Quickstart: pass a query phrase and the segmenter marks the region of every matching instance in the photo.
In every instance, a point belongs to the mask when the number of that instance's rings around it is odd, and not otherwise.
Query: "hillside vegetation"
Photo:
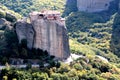
[[[1,65],[1,60],[4,58],[5,60],[6,56],[4,57],[2,56],[5,55],[7,54],[4,54],[5,51],[9,52],[10,48],[9,49],[8,46],[8,45],[6,37],[10,38],[9,39],[8,43],[9,42],[10,43],[11,41],[16,44],[15,41],[18,40],[13,37],[16,36],[14,31],[14,33],[13,34],[11,30],[12,30],[16,21],[22,17],[21,15],[13,11],[8,9],[7,7],[0,5],[0,59],[1,57],[0,63]],[[9,32],[9,35],[6,34]],[[12,45],[9,46],[10,47]],[[2,54],[3,52],[3,55]]]
[[[82,12],[74,12],[76,13],[71,13],[67,18],[66,22],[70,38],[74,41],[74,43],[70,43],[72,52],[80,54],[82,53],[82,54],[86,53],[87,54],[94,54],[103,56],[109,60],[109,61],[114,62],[118,62],[118,60],[117,56],[116,57],[112,51],[111,53],[111,49],[114,49],[112,48],[111,47],[111,40],[115,38],[112,38],[113,32],[113,27],[114,21],[117,15],[117,13],[113,14],[108,21],[104,20],[104,18],[99,14],[95,14],[91,13],[93,14]],[[74,44],[74,49],[73,47]],[[116,34],[118,34],[117,32]],[[120,54],[116,54],[118,55]]]
[[[67,16],[66,17],[66,24],[69,34],[70,37],[72,41],[72,43],[70,43],[72,53],[82,54],[86,53],[87,54],[94,54],[103,56],[109,60],[109,61],[114,62],[119,62],[120,59],[118,58],[119,56],[120,47],[119,47],[119,28],[119,21],[118,6],[119,0],[116,0],[111,3],[109,9],[106,11],[101,12],[97,13],[90,13],[78,11],[76,8],[76,0],[68,0],[66,4],[66,7],[63,15]],[[116,45],[117,43],[118,45]],[[74,44],[74,48],[73,46]]]
[[[16,20],[21,18],[22,16],[20,14],[16,13],[13,11],[8,9],[7,7],[0,5],[0,18],[5,18],[6,20],[15,22]]]
[[[118,13],[115,18],[114,23],[113,21],[112,32],[111,42],[110,40],[111,45],[110,46],[112,52],[113,50],[113,53],[120,57],[120,45],[119,47],[120,41],[120,35],[119,37],[120,31],[120,14]]]
[[[28,14],[32,11],[38,11],[46,9],[57,10],[61,11],[62,12],[63,12],[65,3],[65,0],[0,0],[0,3],[4,5],[10,9],[16,12],[17,12],[22,15],[27,16],[28,16]]]
[[[3,79],[14,80],[21,80],[25,79],[32,80],[119,80],[120,76],[120,69],[115,66],[112,65],[101,60],[97,57],[93,56],[87,56],[84,58],[80,58],[77,60],[73,62],[69,65],[62,63],[61,62],[61,66],[59,65],[54,66],[54,64],[51,65],[55,67],[51,67],[47,68],[48,67],[40,68],[42,67],[38,68],[32,68],[28,67],[25,69],[20,69],[10,68],[8,65],[7,69],[3,69],[1,72],[0,78],[1,77],[3,77]]]

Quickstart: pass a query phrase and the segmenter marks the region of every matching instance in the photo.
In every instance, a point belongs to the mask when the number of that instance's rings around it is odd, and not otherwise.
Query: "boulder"
[[[27,40],[27,46],[29,49],[33,48],[34,32],[32,25],[33,24],[26,23],[28,22],[21,21],[17,22],[15,27],[18,38],[20,44],[23,39]]]

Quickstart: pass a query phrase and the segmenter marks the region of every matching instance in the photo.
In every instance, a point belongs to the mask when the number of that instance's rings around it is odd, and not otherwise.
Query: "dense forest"
[[[39,65],[40,65],[39,68],[33,68],[32,69],[31,64],[27,64],[27,66],[25,69],[21,69],[13,68],[8,65],[6,65],[7,68],[2,70],[0,75],[1,77],[0,78],[6,80],[22,80],[26,79],[31,80],[119,80],[120,78],[120,48],[119,43],[120,45],[120,39],[119,35],[120,31],[119,24],[120,26],[120,14],[118,8],[115,6],[110,6],[110,10],[98,13],[90,13],[78,11],[76,4],[77,4],[76,0],[67,0],[67,2],[64,0],[1,0],[0,3],[5,6],[0,6],[0,18],[4,19],[8,22],[13,26],[16,20],[22,17],[20,16],[28,16],[29,12],[34,11],[38,11],[46,9],[57,10],[61,12],[62,12],[62,16],[66,18],[66,26],[68,30],[71,54],[72,53],[85,56],[80,58],[70,63],[69,65],[58,61],[54,61],[54,56],[51,56],[45,51],[33,49],[31,50],[27,49],[25,40],[23,40],[22,44],[19,45],[18,42],[16,35],[14,31],[14,30],[9,29],[9,25],[5,24],[0,25],[0,56],[1,60],[0,61],[3,64],[9,63],[9,57],[18,58],[29,59],[27,58],[34,59],[38,59],[41,61]],[[108,60],[108,62],[105,61],[96,56],[97,55],[102,56]],[[44,67],[44,63],[48,63],[50,65],[46,67]],[[7,15],[8,12],[13,15]],[[114,4],[118,3],[117,0],[115,1],[117,2],[112,4]]]
[[[108,11],[104,11],[99,13],[91,13],[75,11],[72,11],[72,13],[70,13],[66,20],[66,24],[69,34],[70,37],[72,42],[76,42],[76,44],[69,43],[71,44],[71,49],[73,53],[77,51],[80,51],[77,53],[86,54],[95,54],[100,55],[105,57],[110,61],[115,62],[113,61],[117,62],[119,58],[119,54],[117,50],[116,49],[120,48],[114,44],[113,41],[119,42],[118,36],[115,35],[119,34],[118,31],[114,31],[115,29],[119,30],[120,29],[115,27],[118,26],[119,22],[118,18],[119,16],[117,5],[112,5],[117,3],[115,2],[119,1],[117,0],[109,7]],[[82,46],[86,46],[84,48],[80,48],[79,49],[80,45]],[[78,48],[76,47],[79,43],[80,44]],[[90,52],[87,52],[88,49],[90,49]],[[113,38],[114,34],[116,37]],[[111,9],[111,7],[113,8],[115,9]],[[117,25],[116,23],[117,20]],[[87,51],[86,49],[87,46]],[[114,53],[113,51],[114,48]],[[115,54],[117,55],[114,55]]]
[[[16,12],[17,12],[22,15],[27,16],[28,16],[28,14],[32,11],[38,11],[48,9],[54,10],[58,10],[62,12],[63,12],[65,3],[65,0],[56,0],[58,1],[54,0],[0,0],[0,3],[4,5],[10,9],[15,11]]]

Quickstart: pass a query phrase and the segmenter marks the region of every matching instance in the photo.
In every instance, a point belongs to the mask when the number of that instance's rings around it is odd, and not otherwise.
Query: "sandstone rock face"
[[[65,26],[64,22],[54,19],[56,20],[54,20],[42,18],[38,18],[34,15],[32,16],[32,15],[30,16],[31,22],[29,25],[27,22],[21,21],[17,22],[16,25],[16,32],[18,36],[19,42],[20,44],[22,39],[26,39],[27,40],[28,48],[34,48],[38,49],[38,48],[43,50],[47,50],[49,54],[55,56],[57,58],[61,59],[65,59],[69,57],[70,56],[69,43],[67,34],[67,30]]]
[[[70,52],[69,51],[68,37],[67,35],[66,28],[64,27],[65,26],[60,24],[56,21],[52,21],[40,19],[39,20],[35,20],[33,24],[36,35],[35,34],[35,39],[34,48],[37,48],[35,49],[39,48],[45,50],[46,50],[52,55],[56,56],[58,58],[66,58],[68,57]]]
[[[19,41],[20,44],[22,40],[25,39],[27,40],[27,45],[29,49],[30,47],[30,50],[33,46],[34,36],[34,31],[32,25],[28,23],[23,21],[19,21],[18,23],[17,21],[15,28],[16,26],[16,31]]]
[[[108,10],[109,6],[110,6],[110,2],[115,1],[113,0],[77,0],[77,6],[79,11],[92,12],[98,12],[106,10]]]

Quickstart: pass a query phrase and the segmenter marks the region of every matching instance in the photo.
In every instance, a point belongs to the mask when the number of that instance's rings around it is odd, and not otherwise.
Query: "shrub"
[[[53,77],[53,80],[69,80],[69,77],[67,75],[58,73],[53,73],[51,76],[52,79]]]
[[[61,80],[69,80],[69,78],[66,74],[62,74],[64,75],[61,75]]]
[[[17,19],[14,15],[10,13],[6,13],[6,19],[9,21],[13,22],[17,21]]]
[[[82,64],[77,63],[75,65],[74,63],[74,68],[77,70],[82,70],[84,68],[80,65]]]
[[[5,18],[6,14],[4,11],[0,10],[0,18]]]
[[[110,78],[111,75],[113,75],[109,72],[105,73],[102,73],[101,76],[106,79]]]
[[[3,76],[3,80],[8,80],[8,77],[7,76]]]
[[[77,70],[73,69],[71,69],[68,73],[69,78],[70,77],[74,77],[77,76]]]
[[[27,48],[27,40],[26,39],[22,39],[21,42],[21,47]]]
[[[1,61],[1,62],[4,66],[8,61],[7,57],[3,57]]]
[[[91,80],[98,80],[100,78],[95,74],[90,74],[89,76],[88,74],[88,79]]]
[[[65,9],[62,16],[64,17],[69,15],[71,12],[75,12],[78,11],[77,6],[77,0],[67,0],[65,7]]]
[[[39,80],[47,80],[48,78],[48,77],[47,73],[36,72],[32,74],[33,78],[33,80],[36,80],[34,79]]]
[[[9,47],[13,46],[14,45],[18,44],[18,39],[16,33],[15,34],[14,30],[7,30],[4,32],[5,38],[5,39]]]
[[[32,66],[29,62],[26,67],[27,71],[28,70],[32,68]]]
[[[61,75],[62,74],[56,73],[55,73],[51,75],[51,78],[53,78],[53,80],[62,80],[60,79]]]
[[[11,79],[14,80],[18,80],[15,78]]]
[[[68,72],[70,71],[70,66],[66,64],[64,64],[66,65],[62,64],[58,71],[61,73]]]

